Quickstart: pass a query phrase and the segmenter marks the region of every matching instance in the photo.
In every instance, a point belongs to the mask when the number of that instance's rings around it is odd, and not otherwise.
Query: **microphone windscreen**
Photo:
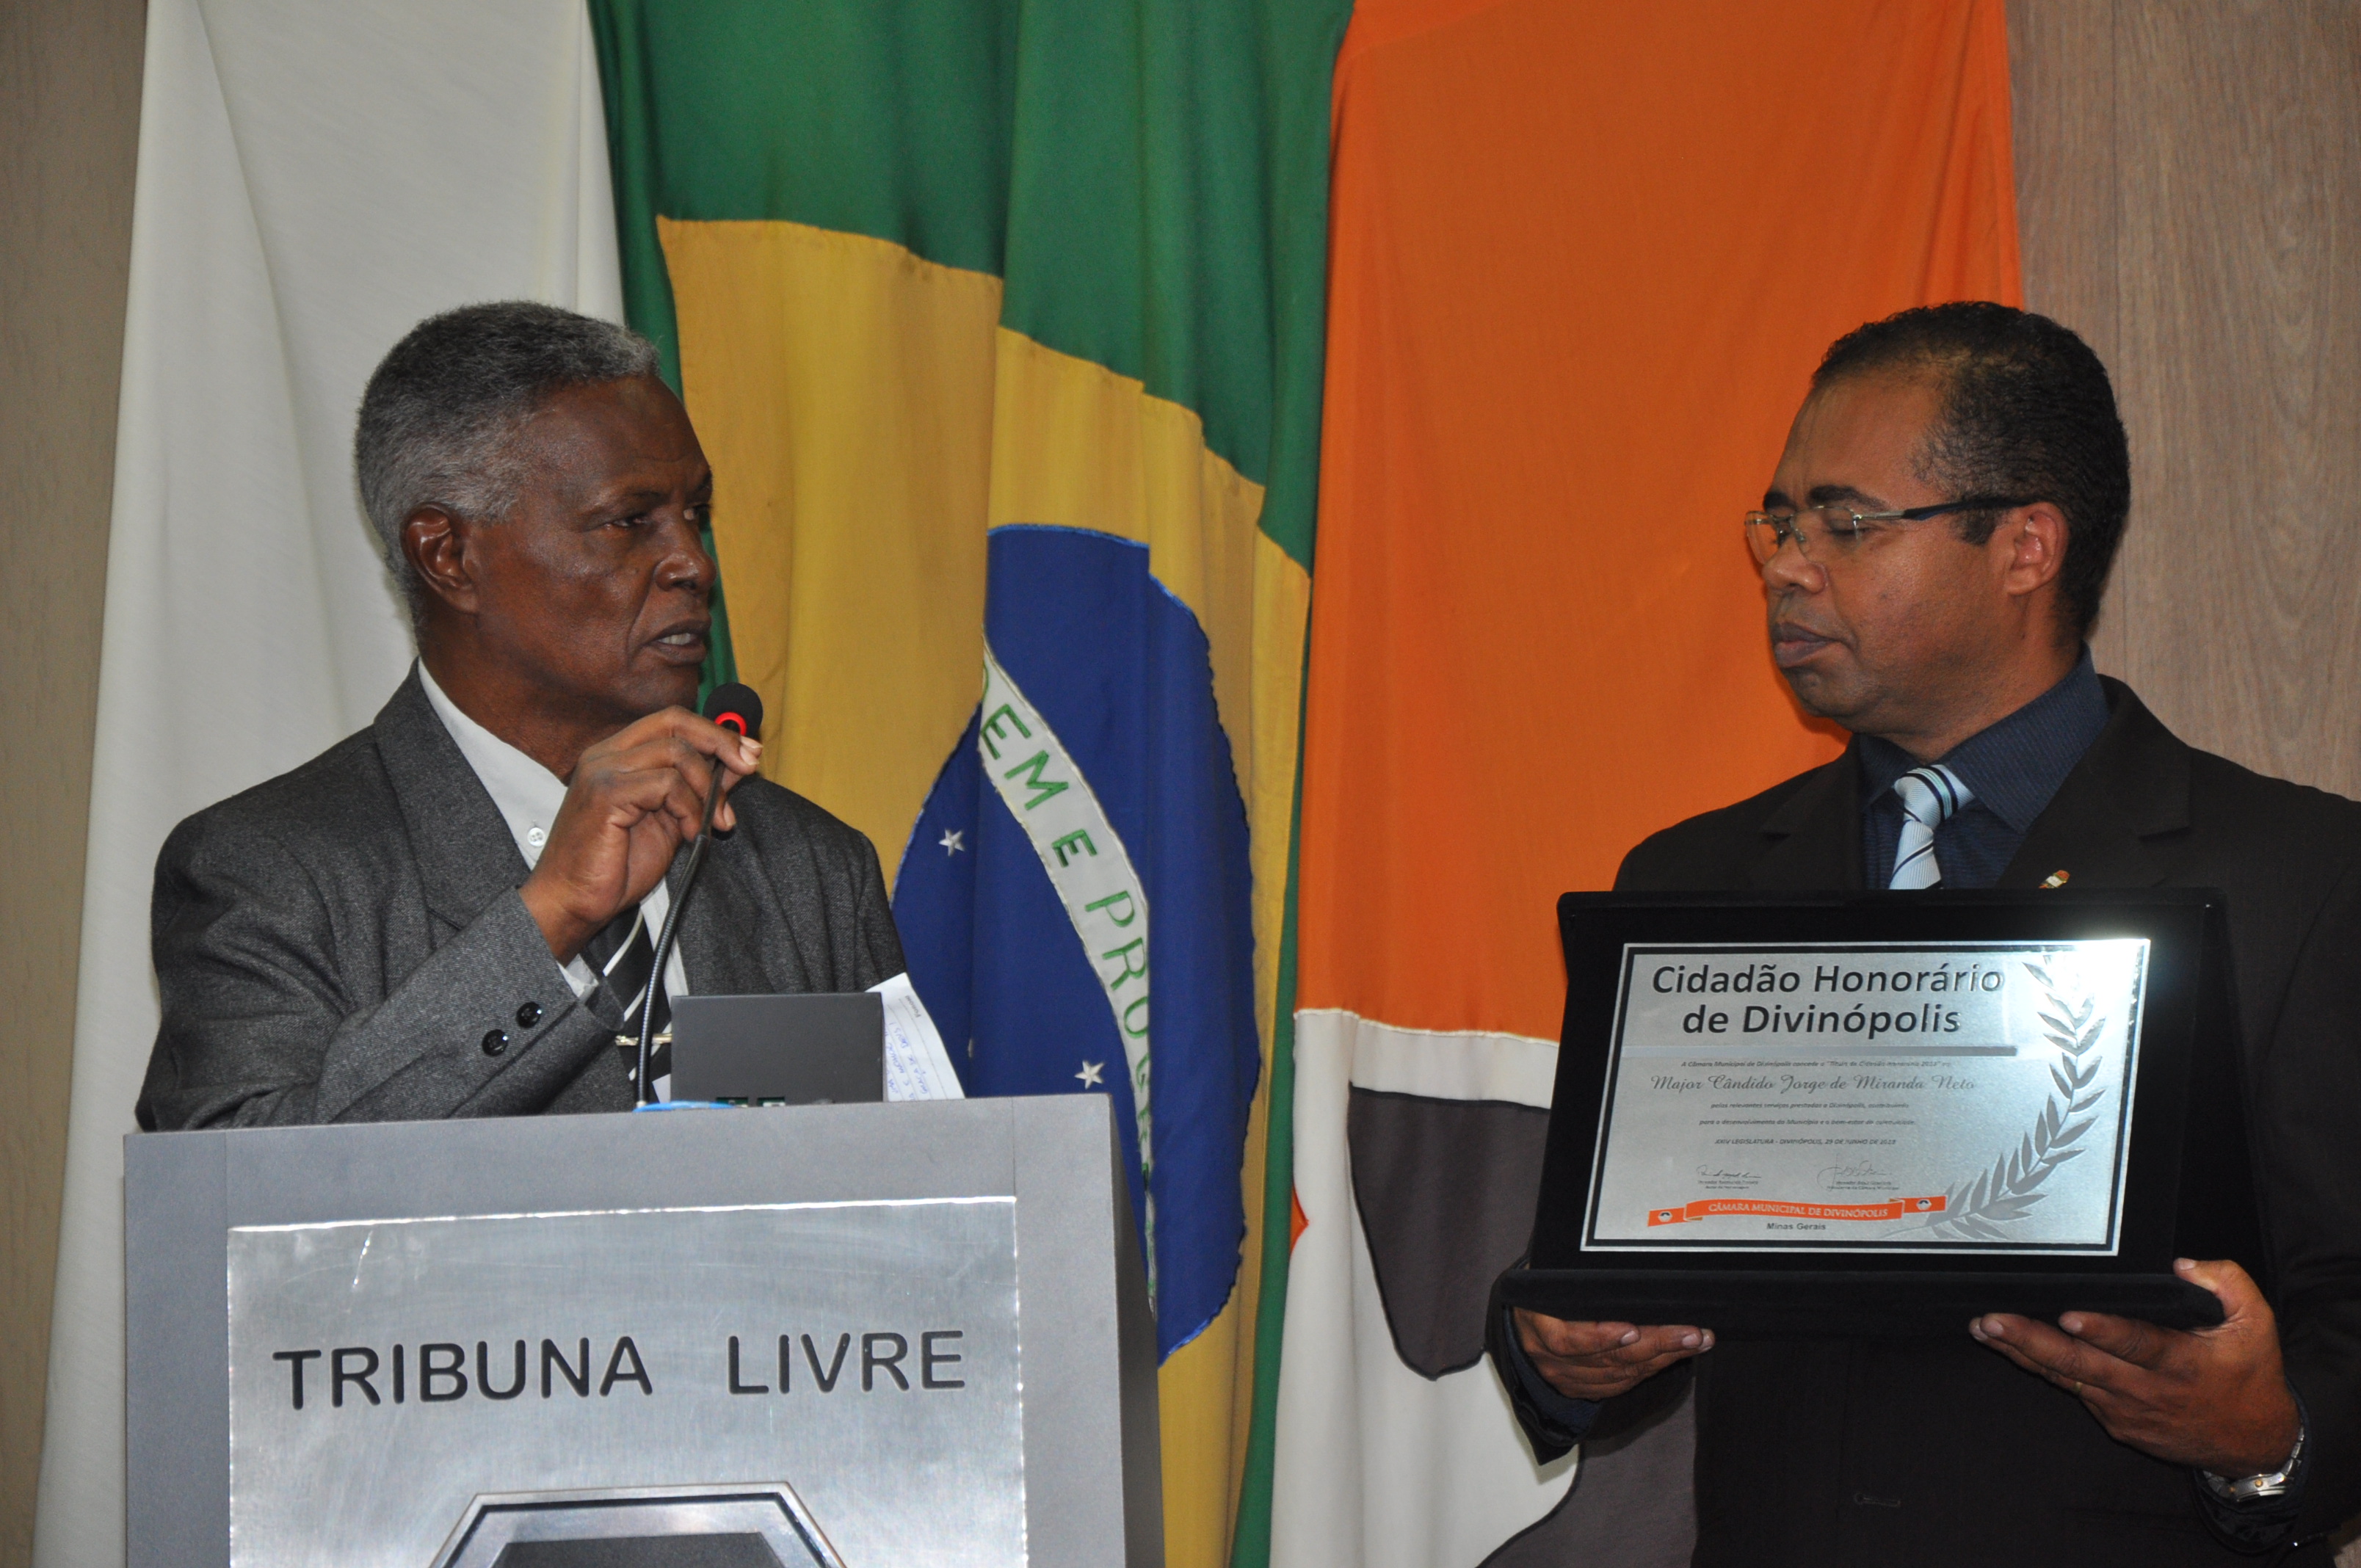
[[[713,722],[732,728],[749,739],[759,738],[763,714],[762,699],[751,687],[740,683],[730,683],[716,688],[708,696],[703,706],[703,716]]]

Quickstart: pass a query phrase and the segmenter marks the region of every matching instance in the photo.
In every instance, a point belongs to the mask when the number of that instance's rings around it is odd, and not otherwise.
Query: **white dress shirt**
[[[473,720],[448,697],[421,661],[417,667],[427,699],[506,822],[528,867],[535,866],[566,793],[566,784],[541,763]],[[665,882],[659,880],[640,905],[653,943],[670,907]],[[678,936],[664,971],[667,996],[689,995]],[[561,970],[577,997],[587,995],[597,984],[597,975],[578,954]]]

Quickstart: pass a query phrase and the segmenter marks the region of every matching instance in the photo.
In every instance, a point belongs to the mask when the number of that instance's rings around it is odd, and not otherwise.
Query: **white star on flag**
[[[939,843],[948,855],[960,852],[964,849],[962,830],[947,829]]]
[[[1104,1063],[1084,1061],[1080,1071],[1074,1075],[1086,1087],[1103,1087],[1102,1077]]]

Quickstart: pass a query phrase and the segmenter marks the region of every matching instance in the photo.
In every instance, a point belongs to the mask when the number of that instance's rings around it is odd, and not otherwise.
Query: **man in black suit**
[[[1750,534],[1765,585],[1772,654],[1803,707],[1853,731],[1844,756],[1751,799],[1657,833],[1626,857],[1618,888],[1672,891],[2188,885],[2224,890],[2278,1297],[2268,1302],[2235,1262],[2182,1260],[2176,1268],[2224,1303],[2223,1325],[2191,1333],[2084,1311],[2048,1323],[1987,1313],[1951,1341],[1716,1341],[1709,1325],[1587,1324],[1495,1310],[1489,1345],[1537,1453],[1555,1456],[1600,1421],[1666,1403],[1661,1381],[1695,1372],[1698,1564],[2208,1563],[2255,1552],[2325,1563],[2327,1534],[2361,1507],[2361,805],[2254,773],[2178,741],[2122,684],[2095,675],[2085,646],[2129,508],[2127,449],[2104,369],[2081,339],[2050,321],[1994,304],[1958,304],[1905,313],[1849,334],[1823,360]]]
[[[812,804],[754,775],[761,745],[693,714],[717,572],[700,540],[713,478],[681,402],[656,376],[653,348],[628,330],[544,305],[471,306],[423,323],[387,356],[364,395],[355,447],[362,499],[412,607],[421,659],[371,726],[295,771],[191,817],[168,839],[158,863],[151,930],[163,1015],[137,1113],[146,1129],[629,1109],[642,1009],[663,1028],[673,994],[867,990],[904,968],[877,858],[867,839]],[[653,945],[714,788],[718,834],[664,973],[653,973]]]

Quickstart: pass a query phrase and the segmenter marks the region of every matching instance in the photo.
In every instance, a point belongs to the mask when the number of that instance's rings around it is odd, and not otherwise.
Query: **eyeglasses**
[[[1864,513],[1847,505],[1830,504],[1789,513],[1750,511],[1744,520],[1749,546],[1759,564],[1767,565],[1791,538],[1806,559],[1822,566],[1849,558],[1876,536],[1896,525],[1963,511],[2001,510],[2031,504],[2033,499],[1985,495],[1922,507]]]

